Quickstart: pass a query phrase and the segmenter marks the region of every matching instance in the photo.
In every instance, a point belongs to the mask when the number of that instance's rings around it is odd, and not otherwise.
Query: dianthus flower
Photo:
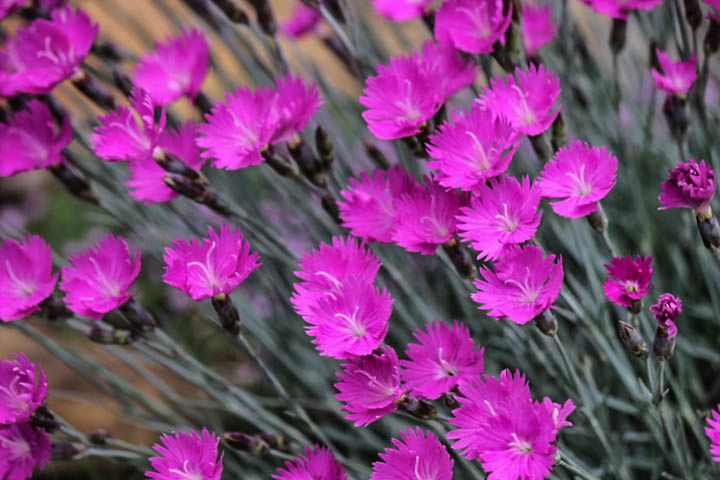
[[[711,202],[716,190],[716,183],[715,174],[711,167],[701,160],[699,163],[692,158],[687,162],[679,162],[675,169],[669,169],[669,179],[661,184],[662,193],[657,197],[662,205],[659,209],[680,208],[691,208],[697,213],[706,213],[710,207]]]
[[[658,323],[658,326],[668,338],[674,338],[677,334],[678,329],[675,322],[682,312],[682,303],[681,299],[669,293],[661,294],[657,303],[649,308],[655,319]]]
[[[396,22],[408,21],[420,17],[426,13],[427,7],[433,0],[372,0],[373,7],[377,13]]]
[[[141,269],[140,250],[132,252],[124,239],[110,234],[89,248],[70,257],[71,265],[62,267],[62,280],[59,288],[66,293],[65,302],[70,310],[80,315],[99,320],[107,313],[123,305],[132,299],[133,295],[129,292]]]
[[[531,136],[542,134],[551,126],[560,111],[561,107],[555,108],[561,91],[559,79],[542,65],[538,68],[533,64],[523,69],[517,68],[515,75],[508,75],[507,82],[498,77],[490,81],[490,88],[485,88],[483,95],[475,101],[482,106],[490,110],[497,116],[503,115],[519,133]]]
[[[679,94],[687,94],[693,84],[697,78],[697,55],[696,51],[689,60],[685,62],[673,62],[668,54],[657,49],[656,50],[657,57],[662,69],[662,73],[653,68],[652,73],[657,88],[670,93]]]
[[[400,380],[397,355],[391,347],[385,345],[379,353],[375,353],[365,356],[350,358],[347,363],[342,365],[343,372],[337,374],[340,381],[334,385],[341,392],[336,395],[336,399],[345,403],[343,410],[349,413],[346,418],[355,421],[355,427],[368,425],[397,409],[397,403],[404,393]]]
[[[29,421],[30,416],[43,404],[48,395],[48,386],[46,377],[42,367],[39,363],[32,363],[24,353],[14,353],[15,360],[0,360],[0,425]]]
[[[146,471],[147,478],[158,480],[174,480],[187,479],[220,480],[222,475],[223,467],[222,463],[223,455],[218,458],[219,437],[204,428],[200,434],[194,430],[189,433],[183,431],[175,432],[171,435],[166,434],[160,437],[161,443],[157,443],[152,447],[161,456],[149,458],[154,471]]]
[[[710,451],[713,461],[720,462],[720,405],[719,403],[714,411],[712,409],[711,416],[707,418],[707,425],[705,429],[706,434],[711,442]]]
[[[271,477],[276,480],[346,480],[347,476],[344,467],[335,458],[328,448],[315,445],[315,448],[305,447],[303,455],[296,456],[292,461],[285,461],[285,468],[278,468],[277,473]]]
[[[462,208],[458,219],[460,235],[464,240],[472,242],[471,247],[480,252],[477,258],[498,259],[505,255],[510,247],[527,241],[534,237],[542,217],[542,211],[538,210],[541,197],[540,187],[536,183],[531,186],[529,178],[524,176],[521,183],[513,177],[505,176],[490,182],[490,186],[480,183],[476,190],[476,195],[471,200],[471,206]]]
[[[453,46],[459,50],[469,53],[476,54],[489,53],[493,51],[495,41],[505,45],[505,33],[510,24],[512,16],[512,4],[508,3],[507,11],[503,11],[503,0],[447,0],[436,13],[435,26],[435,35],[439,42]]]
[[[544,198],[558,198],[563,200],[550,203],[554,212],[561,216],[569,218],[580,218],[598,210],[597,202],[605,197],[615,185],[618,160],[606,147],[593,147],[578,140],[567,146],[559,149],[553,161],[546,163],[537,181]]]
[[[654,270],[650,265],[652,260],[652,255],[643,258],[638,254],[635,260],[631,255],[624,257],[615,257],[611,259],[611,263],[604,265],[608,272],[609,276],[604,285],[604,288],[607,298],[618,305],[630,308],[633,302],[641,299],[652,290],[652,286],[651,281]]]
[[[50,454],[52,443],[49,436],[43,429],[34,427],[29,423],[20,423],[0,426],[0,478],[7,480],[25,480],[31,477],[35,468],[42,470],[50,460]]]
[[[171,246],[164,250],[165,271],[163,277],[164,282],[183,291],[197,302],[221,294],[229,295],[256,269],[261,265],[258,261],[258,252],[250,254],[250,245],[244,238],[239,228],[233,230],[230,225],[221,225],[217,234],[212,227],[208,227],[209,238],[198,239],[192,238],[189,242],[183,239],[176,239]]]
[[[484,348],[477,349],[468,329],[464,324],[455,321],[453,326],[440,322],[425,325],[425,330],[417,329],[414,335],[419,343],[410,343],[405,353],[411,360],[400,360],[401,369],[401,377],[407,388],[416,394],[429,399],[436,399],[445,393],[449,392],[462,382],[472,381],[478,379],[484,368]]]
[[[276,104],[274,108],[277,121],[276,127],[272,137],[270,143],[286,142],[304,130],[309,120],[318,110],[323,103],[316,84],[306,84],[300,77],[289,74],[285,78],[276,78],[277,88]]]
[[[12,13],[15,9],[23,5],[27,0],[0,0],[0,21]]]
[[[452,480],[454,462],[451,458],[445,446],[430,432],[426,433],[418,426],[414,431],[411,427],[401,433],[402,440],[393,437],[392,441],[396,448],[386,448],[383,453],[378,453],[381,460],[373,463],[373,472],[369,480],[416,480],[421,479],[444,480]]]
[[[48,107],[45,103],[38,100],[31,100],[26,109],[15,113],[10,119],[8,124],[0,123],[0,177],[7,177],[21,172],[47,168],[62,163],[64,159],[62,152],[72,140],[72,129],[69,117],[65,116],[61,126],[56,125]]]
[[[431,73],[434,79],[433,81],[438,83],[442,98],[447,99],[457,92],[473,84],[478,74],[478,65],[469,58],[465,58],[454,48],[450,46],[436,43],[430,39],[423,45],[422,53],[414,55],[421,65]]]
[[[556,442],[559,429],[570,424],[564,420],[575,408],[570,399],[562,406],[549,401],[533,402],[525,376],[516,371],[514,375],[505,369],[498,377],[484,376],[475,384],[461,384],[458,399],[462,406],[453,411],[450,423],[458,428],[449,432],[447,438],[457,440],[452,446],[469,459],[478,459],[489,474],[488,480],[520,479],[525,480],[541,480],[548,477],[555,461],[554,455],[557,450]]]
[[[58,274],[52,274],[52,254],[50,246],[40,237],[36,235],[30,235],[18,241],[5,238],[0,246],[0,320],[7,322],[20,319],[40,309],[39,305],[52,294],[58,279]]]
[[[354,236],[361,237],[368,241],[374,241],[388,243],[393,241],[398,213],[396,204],[398,199],[406,194],[410,194],[420,187],[413,177],[399,166],[386,170],[376,169],[371,176],[365,172],[360,173],[360,180],[350,178],[350,188],[340,191],[344,200],[338,202],[340,216],[344,227],[349,229]]]
[[[454,114],[452,122],[446,121],[438,128],[436,133],[429,137],[428,153],[434,160],[428,162],[428,167],[439,170],[435,178],[437,182],[448,188],[459,188],[465,191],[473,191],[489,179],[500,175],[506,171],[519,144],[516,134],[509,122],[502,116],[496,118],[491,112],[474,105],[471,112],[462,114]]]
[[[525,324],[551,307],[562,289],[564,275],[561,256],[555,264],[556,256],[551,254],[544,258],[541,248],[533,245],[517,247],[507,256],[496,262],[494,272],[485,266],[480,269],[480,273],[483,278],[475,280],[474,284],[478,288],[478,292],[472,294],[472,299],[480,304],[480,309],[489,310],[488,315],[500,319],[505,318],[517,324]]]
[[[209,47],[207,39],[204,33],[197,29],[187,29],[180,35],[171,37],[164,42],[157,44],[155,51],[150,52],[141,59],[135,72],[133,82],[148,93],[156,104],[167,105],[184,96],[193,101],[201,89],[209,67]]]
[[[542,47],[551,41],[557,32],[557,25],[553,22],[552,15],[552,7],[549,5],[539,5],[532,3],[524,3],[522,9],[522,34],[526,52],[529,57],[533,57],[538,51]]]
[[[631,10],[644,10],[648,11],[662,4],[662,0],[581,0],[585,3],[593,8],[597,12],[615,19],[627,20]]]
[[[296,39],[315,31],[322,18],[322,14],[318,10],[301,3],[297,3],[293,10],[292,15],[288,20],[283,23],[282,29],[285,34],[292,38]]]

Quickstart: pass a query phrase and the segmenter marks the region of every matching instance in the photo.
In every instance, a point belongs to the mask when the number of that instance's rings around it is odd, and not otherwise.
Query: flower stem
[[[582,391],[580,387],[580,382],[576,372],[565,349],[563,344],[556,333],[551,336],[562,358],[565,368],[567,376],[570,378],[577,393],[582,396]]]

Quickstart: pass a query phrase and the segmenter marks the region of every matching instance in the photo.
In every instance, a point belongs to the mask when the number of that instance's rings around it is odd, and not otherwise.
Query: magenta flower
[[[62,267],[62,280],[59,287],[66,294],[65,299],[68,308],[77,314],[99,320],[107,313],[127,303],[134,296],[129,292],[141,269],[140,250],[132,252],[124,239],[110,234],[89,248],[70,257],[71,266]]]
[[[336,395],[336,399],[345,403],[343,410],[350,413],[347,418],[355,421],[355,427],[368,425],[397,409],[397,403],[403,395],[404,391],[400,384],[400,378],[397,353],[390,347],[385,345],[379,353],[375,353],[365,356],[349,358],[348,362],[342,365],[343,372],[337,374],[340,381],[334,385],[341,392]]]
[[[277,88],[276,103],[274,107],[277,124],[270,143],[286,142],[304,130],[309,120],[318,110],[323,103],[316,85],[312,84],[306,84],[300,77],[289,74],[284,78],[276,78]]]
[[[669,93],[686,95],[697,78],[697,54],[695,51],[689,61],[683,62],[673,62],[668,54],[656,49],[658,60],[662,69],[662,73],[653,68],[652,73],[656,86],[660,89]]]
[[[27,0],[0,0],[0,20],[4,19],[14,11],[17,8],[23,5]]]
[[[62,163],[64,159],[62,152],[72,140],[72,129],[69,117],[64,117],[62,125],[57,126],[46,104],[38,100],[31,100],[26,109],[15,113],[8,124],[0,123],[0,171],[0,177],[8,177],[21,172],[46,168]]]
[[[184,240],[179,238],[173,242],[172,247],[166,248],[164,258],[165,264],[164,282],[183,291],[197,302],[221,294],[230,295],[259,265],[257,252],[250,254],[250,244],[245,240],[239,228],[233,231],[231,225],[220,225],[218,235],[212,227],[208,227],[209,238]]]
[[[48,395],[48,386],[46,377],[42,367],[39,363],[32,363],[24,353],[14,353],[15,360],[0,360],[0,425],[5,425],[13,423],[29,421],[30,417],[43,403]]]
[[[435,35],[440,43],[451,45],[459,50],[469,53],[476,54],[489,53],[493,51],[493,44],[498,41],[505,45],[505,33],[510,24],[512,15],[512,6],[508,2],[508,10],[503,12],[503,0],[447,0],[436,13],[435,28]]]
[[[561,91],[559,79],[542,65],[538,69],[532,64],[522,70],[517,67],[515,75],[508,75],[507,82],[498,77],[490,81],[490,88],[485,88],[484,95],[476,100],[481,106],[490,110],[497,116],[504,115],[518,132],[526,135],[533,136],[541,134],[547,130],[560,112],[561,106],[556,107],[556,103]]]
[[[278,468],[277,473],[271,477],[276,480],[346,480],[347,476],[344,467],[335,458],[328,448],[315,445],[314,448],[306,447],[304,450],[305,454],[297,456],[292,461],[285,461],[285,468]]]
[[[699,214],[704,214],[710,209],[710,205],[716,190],[715,172],[702,159],[699,163],[692,158],[687,162],[679,162],[676,168],[669,170],[670,175],[667,181],[661,183],[662,192],[657,199],[663,206],[659,209],[680,208],[691,208]]]
[[[433,0],[372,0],[373,7],[377,13],[387,18],[396,22],[401,22],[411,20],[420,17],[426,13],[428,6]]]
[[[447,99],[462,89],[466,88],[474,83],[478,73],[478,65],[469,58],[465,58],[454,48],[450,46],[436,43],[429,39],[423,46],[422,53],[417,57],[424,67],[431,72],[434,78],[433,82],[438,82],[442,98]]]
[[[452,446],[469,459],[478,459],[489,474],[488,480],[522,479],[527,480],[541,480],[548,477],[555,460],[557,433],[560,428],[570,424],[564,420],[575,407],[570,400],[562,407],[549,401],[533,402],[525,376],[516,371],[514,375],[505,369],[498,377],[483,376],[476,384],[460,384],[461,396],[457,397],[462,406],[454,410],[450,423],[458,428],[449,432],[446,437],[457,440]]]
[[[554,22],[552,16],[552,7],[549,5],[539,5],[532,3],[524,3],[522,10],[522,34],[526,52],[528,57],[532,57],[545,45],[553,39],[557,32],[558,27]]]
[[[193,101],[200,91],[209,68],[209,47],[207,39],[204,33],[197,29],[186,29],[181,35],[172,37],[162,43],[158,43],[155,50],[147,54],[141,59],[135,72],[133,82],[148,93],[156,104],[163,105],[168,105],[185,95]]]
[[[429,138],[428,153],[434,160],[428,162],[428,167],[440,170],[435,178],[438,183],[447,188],[459,188],[465,191],[473,191],[489,179],[498,176],[506,171],[519,144],[516,134],[509,122],[503,116],[496,118],[488,111],[474,105],[471,112],[459,115],[454,113],[452,122],[445,121],[438,129],[436,133]]]
[[[411,427],[401,433],[402,441],[393,437],[392,441],[396,448],[386,448],[383,453],[378,453],[381,460],[373,463],[373,472],[369,480],[414,480],[421,479],[444,480],[452,480],[454,462],[451,458],[445,446],[430,432],[426,433],[418,426],[414,431]]]
[[[541,248],[533,245],[517,247],[512,253],[495,263],[495,273],[489,267],[482,267],[479,272],[484,279],[477,279],[474,283],[479,292],[472,294],[472,299],[481,305],[478,309],[489,310],[488,315],[500,319],[505,318],[517,324],[525,324],[551,307],[561,291],[564,276],[561,256],[555,264],[556,256],[551,254],[544,258]]]
[[[10,425],[0,426],[0,478],[7,480],[25,480],[31,477],[35,468],[42,470],[50,460],[50,454],[52,443],[48,434],[43,429],[34,427],[27,423],[15,423]]]
[[[662,4],[662,0],[581,0],[585,3],[593,8],[597,12],[601,14],[606,15],[612,18],[627,20],[631,10],[651,10],[657,6]]]
[[[218,458],[219,437],[204,428],[200,434],[194,430],[189,433],[182,431],[175,432],[171,435],[165,434],[160,437],[161,443],[157,443],[152,447],[161,456],[149,458],[154,471],[146,471],[146,478],[160,480],[197,479],[210,480],[221,480],[223,467],[222,462],[223,454]]]
[[[710,451],[713,461],[720,462],[720,404],[718,404],[715,410],[712,410],[711,417],[707,417],[707,425],[705,429],[706,434],[711,442]]]
[[[58,279],[58,274],[52,274],[52,254],[50,246],[38,235],[29,235],[19,241],[4,238],[0,250],[0,320],[7,322],[21,319],[34,312],[40,310],[40,304],[52,294]]]
[[[652,255],[643,258],[638,254],[635,260],[631,255],[622,258],[616,257],[612,258],[610,264],[604,265],[608,272],[609,276],[604,285],[605,293],[609,300],[621,306],[631,307],[633,302],[641,299],[653,289],[651,281],[654,270],[650,265],[652,260]]]
[[[658,323],[659,328],[661,328],[668,338],[674,338],[677,334],[678,329],[675,322],[682,312],[682,302],[680,298],[668,293],[660,295],[658,302],[649,308],[655,319]]]
[[[360,173],[360,181],[350,178],[350,188],[340,191],[344,200],[338,202],[340,214],[344,227],[349,229],[354,236],[361,237],[368,241],[374,241],[388,243],[393,241],[398,213],[396,204],[398,199],[407,194],[411,194],[420,187],[413,177],[399,166],[386,170],[376,169],[371,176],[364,172]]]
[[[490,186],[483,183],[478,184],[476,195],[471,200],[471,207],[462,207],[457,217],[460,234],[463,240],[472,242],[471,247],[480,252],[477,258],[498,259],[505,255],[510,247],[527,241],[534,237],[542,217],[542,211],[538,211],[541,195],[538,184],[531,185],[528,177],[523,177],[522,183],[512,177],[505,176],[489,182]]]
[[[559,149],[553,161],[546,163],[537,182],[544,198],[558,198],[563,200],[550,203],[556,214],[569,218],[580,218],[598,210],[597,202],[605,197],[615,185],[618,160],[606,147],[592,147],[586,143],[577,140],[568,146]]]
[[[400,360],[401,369],[401,377],[407,388],[416,394],[429,399],[436,399],[445,393],[452,391],[458,384],[479,378],[484,368],[484,348],[477,349],[468,329],[464,324],[455,321],[453,326],[440,322],[425,325],[426,331],[419,329],[413,334],[419,343],[410,343],[405,353],[411,360]]]
[[[291,17],[283,23],[282,29],[285,34],[292,38],[297,39],[315,31],[322,18],[322,16],[319,10],[309,7],[301,3],[297,3],[294,8]]]

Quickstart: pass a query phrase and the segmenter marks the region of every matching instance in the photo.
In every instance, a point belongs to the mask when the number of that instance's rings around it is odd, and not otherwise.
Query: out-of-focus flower
[[[608,272],[609,276],[604,285],[604,288],[607,298],[619,305],[630,308],[633,302],[641,299],[652,290],[652,286],[651,281],[654,270],[650,265],[652,261],[652,255],[643,258],[638,254],[635,260],[631,255],[624,257],[615,257],[611,259],[611,263],[604,265]]]
[[[542,218],[542,211],[538,211],[541,195],[538,184],[531,185],[529,178],[524,176],[521,183],[513,177],[505,176],[491,182],[489,186],[481,182],[476,189],[476,195],[471,200],[471,206],[462,208],[458,217],[460,236],[466,241],[472,242],[471,247],[480,252],[477,258],[486,258],[494,260],[503,257],[512,246],[522,243],[533,238]]]
[[[567,146],[559,149],[554,160],[546,164],[537,182],[544,198],[558,198],[563,200],[550,203],[556,214],[569,218],[580,218],[598,210],[597,202],[605,197],[615,185],[618,160],[606,147],[593,147],[578,140]]]
[[[154,471],[146,471],[147,478],[158,480],[198,479],[207,480],[220,480],[223,468],[222,462],[223,454],[218,458],[219,437],[204,428],[200,434],[194,430],[189,433],[183,431],[175,432],[171,435],[166,434],[160,437],[161,443],[157,443],[152,447],[161,456],[149,458]]]
[[[544,258],[541,248],[532,245],[517,247],[505,257],[495,263],[495,272],[484,266],[479,271],[483,278],[475,280],[474,284],[479,290],[472,295],[473,300],[480,304],[480,309],[489,310],[488,315],[500,319],[505,318],[517,324],[525,324],[551,307],[562,289],[564,275],[561,256],[555,264],[556,256],[551,254]]]
[[[417,329],[414,335],[419,343],[410,343],[405,353],[411,360],[400,360],[401,369],[401,377],[407,388],[414,393],[429,399],[436,399],[455,388],[460,383],[476,380],[484,370],[484,348],[477,349],[468,329],[464,324],[455,321],[453,326],[440,322],[426,325],[426,330]]]
[[[23,5],[28,0],[0,0],[0,21],[12,13],[15,9]]]
[[[42,470],[50,460],[51,442],[50,437],[43,429],[34,427],[27,423],[20,423],[0,426],[0,478],[7,480],[26,480],[32,476],[35,469]]]
[[[713,461],[720,462],[720,405],[719,403],[714,411],[712,409],[711,416],[707,418],[707,425],[705,429],[706,434],[711,442],[710,451]]]
[[[414,480],[421,479],[444,480],[452,480],[454,462],[451,458],[445,446],[430,432],[425,432],[418,426],[414,431],[411,427],[401,433],[402,441],[393,437],[392,441],[396,448],[386,448],[383,453],[378,453],[381,460],[373,463],[373,472],[369,480]]]
[[[532,3],[525,3],[522,8],[522,34],[526,52],[529,57],[533,57],[538,51],[542,47],[551,41],[557,33],[557,26],[554,22],[552,16],[552,7],[549,5],[539,5]]]
[[[292,15],[287,21],[283,23],[282,29],[287,36],[297,39],[315,30],[322,18],[320,11],[298,2],[294,8]]]
[[[512,4],[508,3],[507,11],[503,11],[503,0],[447,0],[436,13],[435,28],[435,35],[440,43],[451,45],[464,52],[475,54],[492,53],[494,43],[498,41],[505,45],[505,33],[510,24],[512,15]]]
[[[0,425],[29,421],[30,416],[43,404],[48,395],[48,384],[43,368],[39,363],[32,363],[24,353],[15,353],[15,360],[0,360]]]
[[[347,419],[355,421],[355,426],[366,426],[397,409],[397,402],[402,396],[404,392],[400,384],[400,378],[397,353],[390,347],[385,345],[380,352],[364,356],[350,358],[347,363],[342,365],[343,372],[337,374],[340,381],[334,385],[341,392],[336,395],[337,400],[345,403],[343,410],[349,412]]]
[[[289,74],[285,77],[276,79],[277,89],[276,105],[274,107],[277,123],[270,143],[285,142],[304,130],[309,120],[318,110],[323,103],[316,84],[306,84],[300,77]]]
[[[478,65],[469,58],[465,58],[454,48],[450,46],[436,43],[429,39],[423,46],[421,54],[416,54],[416,58],[420,61],[424,68],[431,72],[435,82],[438,82],[440,86],[441,96],[446,99],[461,90],[473,84],[478,74]]]
[[[165,264],[164,282],[183,291],[195,300],[200,301],[221,294],[229,295],[256,269],[261,265],[258,261],[258,252],[250,254],[250,245],[244,238],[239,228],[233,230],[230,225],[221,225],[217,234],[212,227],[208,228],[209,238],[198,239],[192,238],[189,242],[183,239],[174,240],[172,247],[166,248],[164,258]]]
[[[659,209],[680,208],[691,208],[699,214],[707,213],[716,190],[716,183],[715,174],[711,167],[701,160],[699,163],[692,158],[687,162],[679,162],[676,168],[669,170],[670,175],[667,181],[661,183],[662,192],[658,198],[662,205]]]
[[[428,6],[433,0],[372,0],[373,7],[377,13],[396,22],[408,21],[419,17],[425,14]]]
[[[697,54],[695,51],[689,61],[683,62],[673,62],[668,54],[657,49],[656,50],[657,57],[662,69],[662,73],[653,67],[652,74],[657,88],[670,93],[677,94],[687,94],[690,89],[697,78]]]
[[[597,12],[601,14],[606,15],[612,18],[627,20],[631,10],[650,10],[662,4],[662,0],[581,0],[585,3],[593,8]]]
[[[158,43],[155,50],[146,54],[140,61],[135,72],[133,82],[140,88],[149,93],[155,103],[161,105],[168,105],[185,95],[193,101],[201,89],[202,84],[208,72],[209,64],[209,47],[207,39],[204,33],[197,29],[187,29],[180,35],[168,38],[165,42]]]
[[[39,305],[52,294],[58,279],[58,274],[52,274],[52,254],[50,246],[38,235],[30,235],[18,241],[5,238],[0,247],[0,320],[7,322],[20,319],[40,309]]]
[[[669,293],[661,294],[657,303],[649,308],[658,324],[668,338],[674,338],[677,334],[678,330],[675,322],[682,312],[682,303],[681,299]]]
[[[276,480],[346,480],[347,476],[344,467],[335,458],[328,448],[315,445],[314,449],[306,446],[304,450],[305,454],[297,456],[291,461],[285,461],[285,468],[278,468],[277,473],[271,477]]]
[[[68,308],[79,315],[99,320],[107,313],[127,303],[134,296],[129,292],[141,269],[140,250],[132,252],[124,239],[110,234],[89,248],[70,257],[71,265],[62,267],[62,280],[59,287],[66,294],[65,299]]]

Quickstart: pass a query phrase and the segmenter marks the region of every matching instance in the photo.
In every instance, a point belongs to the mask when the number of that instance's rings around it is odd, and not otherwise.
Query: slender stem
[[[557,334],[551,336],[562,358],[566,371],[566,373],[573,383],[574,384],[574,388],[578,394],[582,396],[582,391],[580,387],[580,381],[567,353],[562,343]]]
[[[657,372],[656,391],[656,405],[661,403],[663,399],[664,389],[664,366],[665,362],[660,359]]]

